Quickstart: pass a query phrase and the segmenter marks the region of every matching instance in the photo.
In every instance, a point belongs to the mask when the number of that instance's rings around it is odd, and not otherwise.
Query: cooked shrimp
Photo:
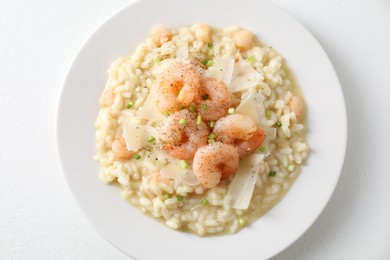
[[[254,120],[248,116],[244,115],[237,114],[233,114],[222,118],[216,122],[213,131],[215,135],[215,140],[228,144],[232,144],[236,146],[239,154],[241,159],[242,158],[252,153],[263,143],[266,135],[262,128],[258,128]]]
[[[292,113],[293,111],[297,117],[298,121],[299,120],[302,118],[303,118],[305,111],[305,106],[304,101],[301,97],[297,96],[293,96],[288,104]]]
[[[195,35],[197,39],[205,43],[211,42],[210,41],[211,35],[211,31],[208,25],[201,23],[195,25]]]
[[[165,27],[157,26],[156,26],[152,29],[151,34],[151,35],[156,46],[159,47],[170,40],[172,36],[171,32],[167,29]]]
[[[208,136],[210,133],[206,123],[202,122],[197,126],[196,114],[192,113],[188,110],[181,110],[167,117],[160,126],[158,133],[158,137],[163,144],[163,149],[172,156],[179,159],[189,159],[193,157],[198,148],[207,144],[208,140]]]
[[[246,50],[250,49],[253,47],[255,39],[254,40],[254,36],[252,32],[242,29],[234,33],[233,37],[235,44],[239,49]]]
[[[193,163],[193,169],[194,173],[201,182],[206,188],[210,188],[215,186],[219,183],[221,179],[227,178],[235,174],[239,167],[239,155],[236,148],[234,146],[225,144],[218,142],[214,142],[198,149],[195,155]]]
[[[196,100],[198,103],[198,110],[203,120],[210,121],[214,121],[226,115],[230,106],[231,106],[232,100],[231,95],[227,87],[224,83],[213,78],[204,78],[201,82]]]
[[[194,65],[182,63],[183,62],[178,62],[171,64],[164,70],[160,73],[157,79],[158,85],[156,93],[156,104],[159,111],[163,113],[169,113],[177,111],[182,107],[188,106],[193,101],[197,94],[197,90],[199,86],[200,82],[200,75],[198,71]]]
[[[125,141],[123,137],[116,137],[116,138],[113,142],[111,148],[114,155],[117,159],[119,159],[128,160],[132,158],[135,152],[127,149]]]
[[[110,106],[114,103],[115,98],[115,94],[113,90],[111,89],[106,89],[102,94],[99,101],[101,107]]]

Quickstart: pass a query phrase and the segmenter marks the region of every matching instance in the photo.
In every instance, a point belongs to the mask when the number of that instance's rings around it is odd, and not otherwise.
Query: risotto
[[[122,197],[146,214],[165,223],[170,228],[190,232],[201,236],[213,234],[234,233],[260,218],[283,197],[299,174],[301,166],[309,152],[304,121],[305,105],[300,92],[287,68],[284,60],[273,48],[257,40],[252,32],[238,27],[212,28],[204,24],[196,24],[191,26],[174,29],[155,27],[146,41],[140,44],[130,56],[120,58],[110,66],[108,80],[100,100],[100,109],[96,122],[96,140],[97,152],[95,159],[100,163],[100,177],[103,182],[118,184]]]

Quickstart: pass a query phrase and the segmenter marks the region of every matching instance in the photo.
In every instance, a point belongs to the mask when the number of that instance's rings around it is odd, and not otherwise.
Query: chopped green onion
[[[282,125],[282,124],[278,119],[275,124],[276,126],[280,128]]]
[[[208,106],[207,104],[203,104],[202,107],[203,110],[205,110],[209,107]]]
[[[168,112],[164,112],[164,116],[167,117],[169,116],[169,113]]]
[[[214,128],[215,124],[215,121],[210,121],[209,125],[210,125],[211,128]]]
[[[182,201],[183,199],[183,197],[179,195],[176,195],[176,199],[179,201]]]
[[[201,201],[201,202],[203,205],[207,205],[209,202],[207,198],[203,198]]]
[[[204,65],[205,65],[209,62],[207,60],[203,60],[200,62]]]
[[[270,171],[269,174],[270,177],[272,177],[276,175],[276,171]]]
[[[215,136],[215,135],[216,134],[212,133],[207,137],[211,140],[214,140]]]
[[[184,126],[187,124],[187,120],[183,118],[179,120],[179,123]]]
[[[201,115],[198,115],[197,118],[197,125],[199,125],[203,122],[202,121]]]
[[[208,62],[207,60],[206,66],[208,67],[212,67],[214,64],[215,63],[211,60],[209,60]]]
[[[127,105],[126,108],[129,109],[133,107],[134,103],[134,101],[130,101]]]
[[[159,64],[161,61],[162,60],[158,57],[154,59],[154,63],[157,64]]]
[[[235,112],[235,108],[229,108],[228,110],[228,114],[234,114]]]
[[[134,158],[138,160],[142,157],[138,154],[135,154],[134,157]]]
[[[244,226],[246,223],[246,221],[242,218],[241,217],[238,221],[241,226]]]
[[[213,47],[213,43],[211,42],[208,43],[208,48],[212,48]]]
[[[180,165],[182,169],[186,169],[188,167],[188,163],[184,160],[180,160]]]
[[[248,62],[251,62],[249,63],[254,64],[256,60],[255,56],[253,55],[249,55],[247,58]]]
[[[266,148],[264,146],[260,146],[259,149],[260,152],[265,152]]]
[[[149,136],[147,140],[149,143],[154,142],[155,141],[155,137],[151,136]]]
[[[191,112],[195,112],[196,108],[196,106],[195,105],[191,105],[189,108],[190,113]]]
[[[266,109],[265,112],[265,116],[268,117],[271,115],[271,111],[268,109]]]
[[[205,100],[206,100],[210,97],[209,96],[208,94],[204,94],[203,96],[202,94],[202,99]]]
[[[170,194],[166,193],[164,196],[164,199],[169,199],[170,198]]]

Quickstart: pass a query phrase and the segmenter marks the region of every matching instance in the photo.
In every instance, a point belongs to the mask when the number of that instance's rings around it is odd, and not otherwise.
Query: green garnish
[[[184,160],[180,160],[180,165],[182,169],[186,169],[188,167],[188,163]]]
[[[203,104],[202,107],[203,110],[206,110],[208,108],[207,104]]]
[[[280,128],[282,125],[282,124],[278,119],[275,124],[276,126]]]
[[[191,105],[189,108],[190,113],[191,112],[195,112],[196,108],[196,106],[195,105]]]
[[[248,62],[251,62],[249,63],[254,64],[256,60],[255,56],[253,55],[249,55],[247,58]]]
[[[143,89],[139,86],[137,87],[136,87],[135,91],[139,92]]]
[[[210,125],[211,128],[214,128],[215,124],[215,121],[210,121],[209,125]]]
[[[134,103],[134,101],[130,101],[127,105],[126,108],[129,109],[133,107]]]
[[[204,94],[203,96],[202,94],[202,99],[205,100],[206,100],[210,97],[209,96],[208,94]]]
[[[211,60],[209,60],[208,62],[207,60],[206,66],[208,67],[212,67],[214,64],[215,63]]]
[[[201,201],[201,202],[203,205],[207,205],[209,202],[207,198],[203,198]]]
[[[211,42],[209,42],[207,46],[209,47],[207,48],[212,48],[213,47],[213,43]]]
[[[168,112],[164,112],[164,116],[167,117],[169,116],[169,113]]]
[[[264,146],[260,146],[259,149],[260,152],[265,152],[266,148]]]
[[[266,109],[265,112],[265,116],[268,117],[271,115],[271,111],[268,109]]]
[[[179,121],[180,124],[184,126],[187,124],[187,120],[183,118],[182,117]]]
[[[228,114],[234,114],[235,112],[235,108],[229,108],[228,110]]]
[[[149,143],[154,142],[155,141],[155,137],[151,136],[149,136],[147,140]]]
[[[215,136],[215,135],[216,134],[212,133],[207,137],[211,140],[214,140]]]
[[[169,199],[170,198],[170,194],[166,193],[164,196],[164,199]]]
[[[176,199],[179,201],[182,201],[183,199],[183,197],[179,195],[176,195]]]
[[[276,171],[270,171],[269,174],[270,177],[272,177],[276,175]]]
[[[161,62],[161,58],[158,57],[154,59],[154,63],[157,64],[159,64]]]
[[[244,226],[246,223],[246,221],[242,218],[241,217],[238,221],[241,226]]]
[[[204,65],[205,65],[209,62],[207,60],[203,60],[200,62]]]
[[[199,125],[203,122],[202,121],[201,115],[198,115],[197,118],[197,125]]]
[[[138,160],[142,157],[138,154],[135,154],[134,157],[134,158]]]

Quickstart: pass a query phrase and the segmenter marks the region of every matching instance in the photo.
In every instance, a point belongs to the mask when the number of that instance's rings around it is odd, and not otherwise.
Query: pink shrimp
[[[113,142],[111,148],[114,155],[117,159],[119,159],[128,160],[132,158],[135,153],[136,152],[127,149],[125,141],[123,137],[116,137],[116,138]]]

